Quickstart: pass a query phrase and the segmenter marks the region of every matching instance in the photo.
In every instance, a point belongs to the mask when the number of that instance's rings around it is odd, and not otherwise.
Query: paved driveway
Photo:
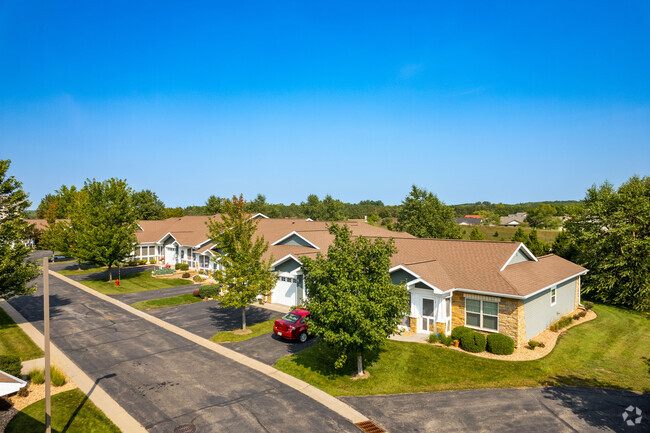
[[[346,397],[342,399],[391,432],[529,432],[542,433],[610,431],[618,431],[632,433],[650,431],[650,396],[626,391],[608,390],[593,388],[536,388],[532,389],[494,389],[363,397]],[[623,422],[622,413],[630,405],[641,408],[645,414],[642,424],[630,427]]]
[[[294,342],[285,340],[271,333],[239,342],[231,343],[224,343],[229,348],[269,365],[274,365],[277,360],[282,357],[293,354],[312,346],[315,344],[316,338],[311,338],[305,343]]]
[[[245,432],[336,431],[358,432],[357,428],[343,418],[300,393],[270,378],[187,340],[80,290],[54,277],[50,277],[52,297],[52,341],[93,380],[151,432],[170,433],[178,426],[192,423],[198,427],[198,432]],[[10,300],[11,305],[42,331],[42,297],[40,289],[35,295],[18,297]]]

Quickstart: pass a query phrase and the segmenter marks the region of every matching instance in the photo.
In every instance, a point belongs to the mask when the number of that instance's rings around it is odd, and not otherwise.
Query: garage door
[[[288,306],[292,306],[296,305],[296,298],[297,282],[292,278],[288,278],[280,277],[275,287],[272,292],[272,302]]]

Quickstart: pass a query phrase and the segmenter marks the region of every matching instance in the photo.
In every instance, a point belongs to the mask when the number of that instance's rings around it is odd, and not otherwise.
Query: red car
[[[297,340],[301,343],[307,342],[308,336],[308,326],[305,319],[309,317],[309,312],[304,309],[295,309],[281,318],[276,320],[274,324],[273,331],[276,335],[289,340]]]

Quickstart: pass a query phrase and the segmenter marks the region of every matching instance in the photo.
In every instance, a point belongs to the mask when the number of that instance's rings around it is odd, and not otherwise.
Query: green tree
[[[27,260],[31,249],[24,244],[31,226],[23,218],[24,211],[32,204],[27,200],[28,196],[22,189],[22,184],[13,176],[7,176],[11,160],[0,160],[0,298],[8,299],[14,296],[32,293],[37,287],[31,281],[39,275],[39,268],[34,262]]]
[[[37,209],[37,218],[44,218],[47,211],[52,203],[57,203],[57,213],[56,218],[59,219],[69,218],[73,209],[76,200],[76,196],[78,192],[76,186],[67,187],[66,185],[62,185],[59,189],[55,191],[55,194],[47,194],[41,201]]]
[[[514,242],[519,242],[526,243],[529,239],[522,227],[518,227],[511,239]]]
[[[650,177],[633,176],[616,190],[608,181],[600,186],[593,185],[587,192],[583,208],[574,208],[575,213],[565,225],[568,236],[578,250],[578,263],[589,269],[589,273],[584,277],[583,292],[595,300],[627,307],[642,311],[650,310]]]
[[[570,261],[575,262],[579,260],[578,256],[579,252],[575,244],[572,240],[569,234],[565,231],[561,231],[556,237],[551,247],[551,252]]]
[[[223,204],[223,199],[212,194],[207,200],[205,204],[206,211],[208,215],[213,215],[221,213]]]
[[[182,217],[184,216],[184,212],[183,208],[179,207],[174,207],[176,208],[165,208],[165,218],[175,218]]]
[[[544,255],[548,253],[549,247],[543,242],[539,239],[537,229],[533,228],[528,235],[528,239],[524,242],[528,249],[536,256],[540,256]]]
[[[210,238],[220,252],[220,265],[218,270],[214,272],[214,279],[223,286],[223,290],[219,297],[222,307],[242,308],[242,329],[246,330],[246,321],[245,310],[248,305],[255,301],[258,296],[267,296],[276,284],[277,280],[277,274],[271,271],[272,257],[267,260],[262,259],[270,246],[263,236],[257,237],[256,233],[258,220],[249,218],[245,210],[245,202],[241,194],[239,198],[233,196],[232,200],[224,200],[221,218],[211,219],[208,225]]]
[[[306,202],[302,202],[300,205],[301,210],[304,216],[313,220],[320,220],[323,213],[322,204],[320,200],[316,194],[310,194],[308,197]]]
[[[345,219],[344,212],[344,207],[343,203],[339,200],[335,199],[329,194],[322,200],[322,215],[320,215],[320,219],[324,221],[341,221]]]
[[[124,180],[112,178],[102,182],[88,179],[80,193],[71,219],[71,224],[74,235],[74,241],[72,247],[72,252],[75,257],[85,262],[107,266],[109,271],[109,281],[112,280],[112,267],[114,263],[122,261],[132,254],[136,241],[135,232],[137,228],[137,217],[132,201],[132,191]]]
[[[448,239],[462,239],[462,231],[453,219],[454,217],[454,212],[452,208],[447,206],[432,193],[413,185],[410,194],[403,200],[401,208],[398,215],[398,229],[409,233],[415,236],[422,237]]]
[[[485,236],[484,235],[478,228],[479,227],[474,227],[470,233],[470,240],[485,240]]]
[[[329,347],[337,355],[334,364],[336,368],[342,368],[350,358],[357,357],[357,372],[363,375],[363,357],[377,352],[397,327],[401,319],[408,311],[409,306],[408,293],[404,285],[394,286],[389,275],[390,258],[396,251],[393,240],[385,241],[381,239],[372,240],[362,237],[353,238],[352,233],[347,225],[339,226],[333,223],[329,230],[335,237],[333,245],[330,246],[326,257],[319,253],[314,260],[305,256],[302,260],[305,285],[308,295],[307,309],[311,312],[310,332],[320,337],[322,343]]]
[[[133,194],[133,203],[138,220],[160,220],[165,218],[165,206],[155,193],[149,190],[142,190]]]
[[[529,211],[526,218],[526,222],[533,228],[541,228],[556,229],[559,225],[559,220],[556,216],[557,214],[557,210],[553,205],[542,203],[535,208]]]

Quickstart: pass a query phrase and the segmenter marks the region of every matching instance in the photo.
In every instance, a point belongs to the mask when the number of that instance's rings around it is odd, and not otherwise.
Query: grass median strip
[[[650,393],[650,377],[647,366],[642,358],[650,345],[650,324],[646,314],[609,306],[599,305],[594,308],[599,318],[572,328],[562,335],[553,351],[547,356],[538,360],[517,362],[487,359],[428,345],[389,340],[377,361],[367,367],[371,377],[363,380],[349,380],[355,365],[349,365],[340,371],[336,370],[326,360],[328,356],[327,352],[320,344],[292,356],[279,359],[274,367],[309,383],[333,395],[369,395],[407,393],[484,388],[534,387],[550,385],[586,386],[628,389]]]
[[[106,415],[102,412],[78,389],[74,389],[52,396],[52,432],[85,433],[89,432],[104,433],[120,433],[120,431]],[[44,399],[32,404],[15,415],[6,428],[6,433],[36,433],[44,431],[45,405]]]
[[[172,307],[175,306],[190,304],[203,301],[202,299],[190,293],[191,294],[187,294],[169,297],[137,302],[130,306],[134,308],[140,310],[148,310]]]
[[[11,318],[4,310],[0,309],[0,355],[12,355],[17,356],[23,361],[40,358],[43,357],[43,352]]]
[[[268,320],[246,327],[252,331],[250,334],[240,335],[235,334],[234,331],[223,331],[216,334],[211,338],[211,340],[218,343],[231,342],[236,342],[241,341],[269,333],[273,331],[273,325],[277,318]]]
[[[177,279],[153,278],[150,271],[144,271],[125,275],[120,278],[120,287],[116,286],[115,281],[108,282],[106,278],[80,281],[88,287],[106,295],[138,292],[194,284],[191,280]]]

